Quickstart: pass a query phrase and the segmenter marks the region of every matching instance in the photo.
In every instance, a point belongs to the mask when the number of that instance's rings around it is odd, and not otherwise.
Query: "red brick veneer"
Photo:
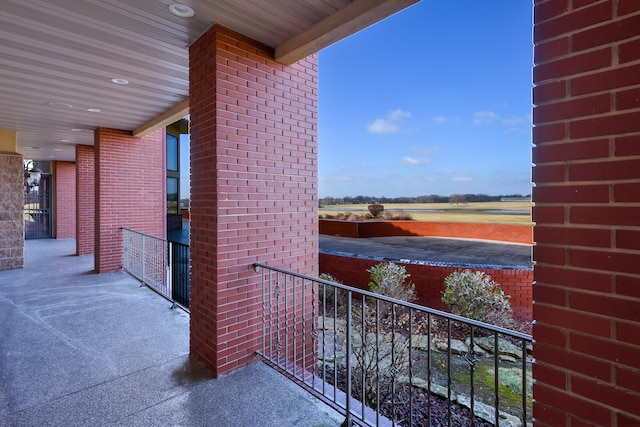
[[[76,255],[88,255],[94,253],[95,239],[95,157],[94,146],[76,145],[76,189],[77,193],[76,197],[77,215],[76,225],[77,229],[76,234]]]
[[[315,55],[288,67],[272,61],[273,50],[237,33],[216,25],[190,47],[191,180],[191,353],[210,367],[216,376],[252,362],[261,342],[262,331],[260,278],[251,268],[256,261],[310,275],[317,275],[318,254],[317,185],[317,59]]]
[[[76,238],[76,165],[72,162],[57,161],[55,164],[55,208],[55,238]]]
[[[534,415],[537,426],[623,426],[640,425],[640,179],[640,0],[536,0],[534,8],[534,80],[533,179],[536,185],[533,190],[534,240],[538,243],[534,250],[534,358]]]
[[[100,273],[118,270],[122,267],[122,236],[121,227],[127,227],[137,231],[159,237],[165,237],[165,203],[166,197],[164,173],[166,169],[165,160],[164,128],[141,138],[133,138],[130,132],[118,130],[100,128],[95,131],[96,175],[95,269]]]

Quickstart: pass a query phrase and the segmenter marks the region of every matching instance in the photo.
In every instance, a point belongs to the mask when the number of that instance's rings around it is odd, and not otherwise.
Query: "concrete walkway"
[[[339,426],[344,418],[275,371],[260,363],[214,380],[204,366],[189,357],[189,315],[178,309],[170,311],[168,303],[125,273],[93,274],[93,257],[75,257],[75,240],[31,240],[26,242],[25,269],[0,272],[0,426],[222,426],[298,426],[321,427]]]

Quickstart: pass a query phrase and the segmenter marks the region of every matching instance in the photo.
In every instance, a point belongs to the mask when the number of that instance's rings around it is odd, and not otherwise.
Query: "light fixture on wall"
[[[26,160],[24,163],[24,180],[27,193],[33,188],[39,186],[42,174],[42,171],[38,167],[38,162],[33,160]]]

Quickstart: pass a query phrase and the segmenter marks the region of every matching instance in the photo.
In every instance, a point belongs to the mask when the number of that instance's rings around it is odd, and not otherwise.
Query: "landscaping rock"
[[[519,360],[522,358],[522,351],[519,347],[504,339],[500,338],[498,340],[498,350],[499,354],[507,355]],[[487,337],[481,337],[474,340],[477,345],[481,347],[489,353],[493,353],[495,348],[495,336],[489,336]]]
[[[412,385],[416,387],[420,388],[426,391],[430,391],[431,393],[446,399],[448,398],[448,391],[447,387],[442,386],[432,382],[429,385],[428,381],[418,377],[413,377],[411,381]],[[409,378],[405,376],[398,378],[398,381],[405,384],[409,382]],[[451,397],[451,401],[455,402],[457,398],[456,394],[452,393]]]
[[[319,360],[323,361],[330,364],[335,362],[342,363],[344,360],[344,353],[342,347],[334,340],[334,334],[332,330],[326,330],[318,333],[318,339],[316,343],[318,356]]]
[[[518,361],[518,359],[517,359],[512,356],[504,354],[500,354],[499,356],[499,360],[502,361],[508,362],[512,362],[514,363]]]
[[[411,342],[412,347],[418,349],[426,351],[435,350],[436,348],[432,341],[431,342],[428,335],[413,335]]]
[[[451,341],[451,353],[458,355],[463,355],[468,352],[468,348],[465,343],[459,340],[453,339]],[[446,352],[448,351],[448,344],[447,340],[446,340],[436,342],[436,347],[439,351]]]
[[[495,409],[493,406],[487,405],[474,399],[474,414],[479,417],[495,425]],[[518,418],[505,412],[499,411],[499,427],[522,427],[522,421]],[[471,405],[471,399],[467,396],[460,395],[456,397],[459,404],[470,409]]]
[[[340,319],[335,319],[331,317],[327,317],[319,316],[317,320],[317,328],[321,330],[323,329],[328,330],[344,329],[346,324],[344,320]]]
[[[484,356],[486,353],[484,349],[477,344],[476,339],[475,337],[474,340],[474,353],[478,356]],[[469,349],[471,345],[471,341],[468,337],[465,341],[465,344]]]

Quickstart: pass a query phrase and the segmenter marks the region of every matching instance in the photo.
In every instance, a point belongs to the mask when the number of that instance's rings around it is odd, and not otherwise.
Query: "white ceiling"
[[[134,130],[188,99],[188,47],[216,22],[275,48],[277,57],[282,50],[282,62],[304,56],[310,51],[316,51],[418,1],[414,0],[183,0],[182,3],[194,8],[195,16],[181,19],[168,11],[173,0],[2,0],[0,6],[0,129],[17,131],[18,151],[26,157],[41,160],[75,160],[75,144],[93,145],[93,130],[98,127]],[[109,82],[113,78],[127,79],[129,85],[119,85]]]

